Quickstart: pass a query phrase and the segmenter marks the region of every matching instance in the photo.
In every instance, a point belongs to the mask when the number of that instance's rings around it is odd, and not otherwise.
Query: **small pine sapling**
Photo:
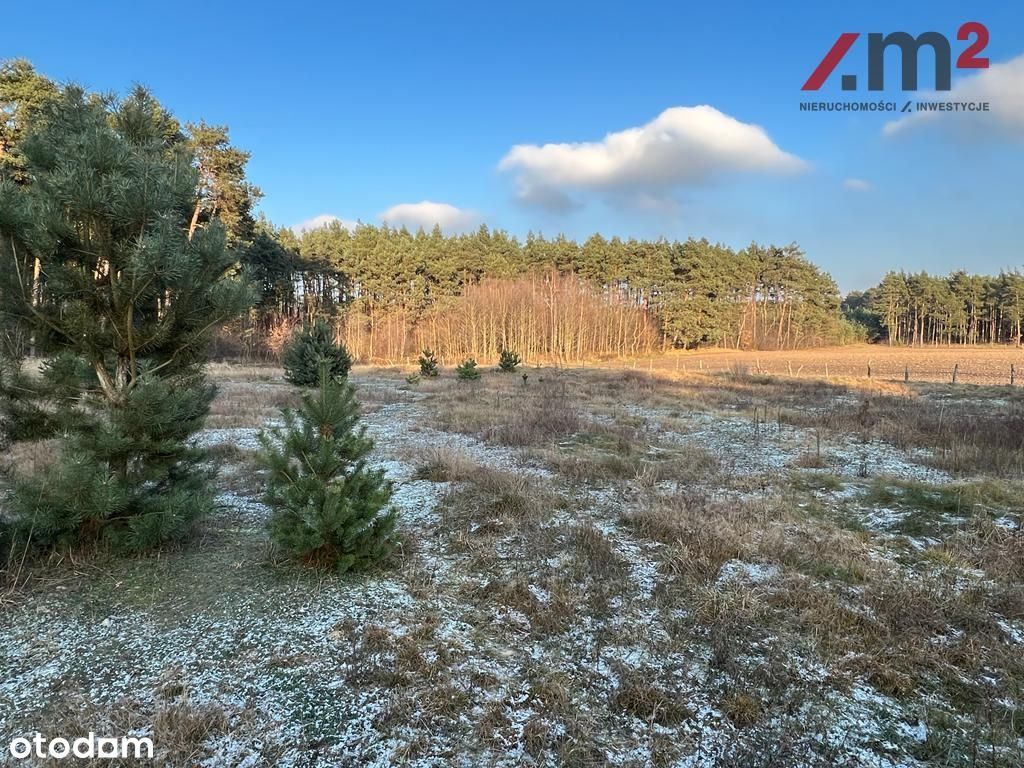
[[[515,372],[521,362],[521,358],[515,353],[507,349],[501,349],[498,365],[500,371],[508,373]]]
[[[326,365],[321,368],[320,388],[304,392],[300,409],[283,411],[284,427],[261,434],[260,461],[269,472],[265,501],[273,510],[268,526],[272,540],[290,555],[311,566],[343,572],[370,567],[389,555],[394,546],[395,511],[389,505],[393,491],[382,470],[370,470],[365,463],[374,443],[365,434],[365,427],[358,427],[359,411],[352,385],[328,375]]]
[[[287,381],[301,387],[316,387],[320,379],[320,369],[323,364],[327,364],[328,374],[331,378],[346,378],[352,365],[352,360],[345,346],[336,342],[330,326],[325,321],[317,321],[310,326],[301,331],[285,349],[282,355],[282,363]]]
[[[468,358],[456,368],[457,377],[461,380],[478,380],[480,377],[480,372],[478,369],[476,360],[473,358]]]
[[[440,374],[439,365],[434,352],[429,349],[425,349],[419,359],[420,375],[425,378],[435,378]]]

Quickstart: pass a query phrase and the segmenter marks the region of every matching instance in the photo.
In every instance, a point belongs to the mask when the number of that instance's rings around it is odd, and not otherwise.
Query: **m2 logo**
[[[885,83],[884,58],[886,49],[893,46],[900,50],[902,74],[902,91],[913,91],[918,89],[918,60],[921,47],[930,46],[933,50],[935,65],[935,91],[947,91],[951,90],[951,46],[947,36],[937,32],[925,32],[915,37],[905,32],[868,33],[868,91],[882,91]],[[979,56],[989,43],[989,33],[984,24],[973,21],[962,24],[957,33],[957,41],[971,41],[955,61],[958,69],[983,69],[989,67],[989,58]],[[802,87],[805,92],[819,90],[860,36],[860,33],[843,32]],[[844,73],[841,78],[842,91],[857,91],[857,75]]]

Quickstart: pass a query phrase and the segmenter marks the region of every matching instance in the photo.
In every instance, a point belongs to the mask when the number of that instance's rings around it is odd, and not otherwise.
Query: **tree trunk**
[[[193,214],[191,218],[188,234],[188,240],[191,242],[195,231],[198,225],[198,220],[201,210],[202,202],[200,198],[196,203]]]
[[[34,260],[33,270],[32,291],[31,301],[33,307],[37,307],[41,297],[41,262],[37,256]],[[36,335],[34,331],[30,338],[29,357],[35,358],[36,354]]]

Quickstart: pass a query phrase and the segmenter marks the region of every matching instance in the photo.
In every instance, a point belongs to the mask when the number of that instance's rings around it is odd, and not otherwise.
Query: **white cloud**
[[[403,226],[414,230],[420,228],[430,230],[436,224],[446,231],[463,231],[474,228],[480,221],[479,215],[471,210],[459,208],[449,204],[425,200],[417,203],[406,203],[395,205],[380,213],[378,217],[382,222],[399,227]]]
[[[981,136],[997,135],[1024,138],[1024,53],[1006,62],[996,64],[956,83],[950,92],[922,95],[918,100],[929,100],[959,102],[989,102],[990,112],[915,112],[903,118],[887,123],[883,130],[885,135],[893,136],[921,126],[930,125],[940,126],[970,135]]]
[[[359,225],[359,221],[345,220],[330,214],[320,214],[291,227],[291,229],[295,234],[300,236],[306,232],[325,227],[330,225],[336,222],[340,224],[351,232]]]
[[[866,191],[870,189],[872,185],[867,181],[859,178],[848,178],[843,181],[842,186],[846,189],[854,191]]]
[[[521,202],[563,211],[579,204],[571,198],[571,192],[588,190],[614,194],[636,194],[664,198],[672,188],[699,183],[726,172],[756,172],[783,173],[799,171],[807,166],[803,160],[780,149],[760,126],[739,121],[710,106],[670,107],[646,125],[608,134],[601,141],[514,146],[499,163],[498,170],[516,173],[517,197]]]

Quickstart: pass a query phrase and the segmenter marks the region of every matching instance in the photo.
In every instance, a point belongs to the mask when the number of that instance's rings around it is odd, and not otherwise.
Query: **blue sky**
[[[868,287],[888,269],[993,271],[1024,266],[1021,184],[1024,161],[1024,58],[1024,8],[1004,2],[827,3],[685,3],[427,2],[358,4],[339,2],[211,3],[176,7],[146,3],[42,3],[6,2],[1,58],[27,57],[48,75],[99,90],[123,91],[136,81],[146,85],[182,119],[229,124],[235,144],[252,152],[250,176],[266,193],[261,207],[276,224],[293,226],[325,214],[350,221],[410,223],[439,219],[451,229],[484,223],[512,231],[680,238],[704,236],[739,248],[752,241],[798,243],[847,290]],[[989,99],[995,112],[986,116],[948,114],[886,130],[894,115],[800,113],[800,100],[870,98],[840,91],[839,74],[856,71],[865,80],[865,32],[940,31],[951,39],[954,59],[967,44],[955,41],[957,27],[969,19],[983,22],[990,31],[991,70],[954,71],[954,93]],[[862,32],[862,37],[818,94],[801,93],[800,87],[841,32]],[[922,85],[932,83],[927,54],[922,57]],[[646,139],[660,149],[636,155]],[[884,98],[905,100],[895,87]],[[887,80],[898,86],[896,65]]]

